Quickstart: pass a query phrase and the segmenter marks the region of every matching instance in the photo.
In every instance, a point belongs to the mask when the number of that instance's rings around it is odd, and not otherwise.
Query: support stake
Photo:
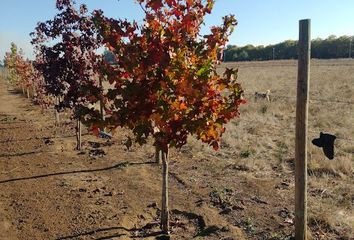
[[[300,20],[299,25],[299,45],[298,68],[297,91],[296,122],[295,151],[295,240],[307,240],[307,139],[308,117],[309,90],[310,72],[310,27],[310,19],[306,19],[304,20]]]

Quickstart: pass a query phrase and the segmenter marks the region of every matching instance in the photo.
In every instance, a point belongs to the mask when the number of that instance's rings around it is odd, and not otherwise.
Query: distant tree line
[[[228,45],[224,52],[224,61],[256,61],[273,60],[273,58],[277,60],[282,59],[297,59],[298,55],[297,49],[298,41],[292,40],[287,40],[280,43],[273,45],[264,46],[262,45],[258,46],[248,45],[241,47],[233,45]],[[338,37],[332,35],[325,39],[317,38],[311,41],[311,54],[312,58],[324,59],[341,58],[348,58],[350,49],[351,51],[351,57],[353,57],[353,47],[351,41],[353,41],[353,37],[348,36],[344,36]]]

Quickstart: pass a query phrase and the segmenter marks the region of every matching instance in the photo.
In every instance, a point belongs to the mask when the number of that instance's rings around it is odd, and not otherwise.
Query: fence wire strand
[[[309,101],[312,102],[328,103],[341,104],[354,105],[354,101],[349,101],[340,99],[336,100],[332,100],[316,98],[311,98],[311,96],[310,95]],[[283,95],[278,95],[270,94],[270,97],[271,101],[275,98],[280,98],[287,99],[296,100],[296,97]],[[243,94],[246,96],[250,96],[250,97],[254,96],[254,94],[248,93]]]
[[[287,127],[282,126],[278,124],[272,124],[265,122],[257,120],[245,120],[241,118],[237,120],[239,121],[237,122],[257,123],[264,125],[289,131],[290,132],[295,132],[295,123],[294,121],[294,126],[293,128]],[[336,140],[344,141],[349,142],[350,142],[354,143],[354,139],[347,138],[339,136],[336,136]],[[308,130],[310,129],[306,130],[314,135],[315,135],[315,133],[318,137],[321,131],[321,130],[316,131],[314,130]],[[323,130],[322,132],[324,132]]]

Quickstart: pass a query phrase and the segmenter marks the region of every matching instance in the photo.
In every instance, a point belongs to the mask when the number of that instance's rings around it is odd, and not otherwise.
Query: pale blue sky
[[[354,36],[354,0],[216,0],[216,4],[212,14],[206,18],[206,27],[202,30],[205,32],[213,25],[217,25],[221,23],[221,17],[228,14],[235,14],[239,23],[230,39],[229,44],[238,45],[242,46],[247,44],[260,45],[274,44],[286,40],[291,39],[296,40],[298,37],[298,20],[306,18],[310,18],[312,23],[312,38],[318,37],[325,38],[332,34],[339,36],[344,35]],[[17,45],[23,49],[27,56],[33,56],[29,33],[33,31],[38,21],[44,21],[52,18],[56,14],[55,4],[55,0],[0,0],[1,11],[0,12],[0,60],[3,60],[4,52],[9,50],[11,41],[14,41]],[[86,3],[90,9],[102,8],[107,16],[134,19],[140,22],[143,17],[141,9],[138,5],[134,4],[134,0],[77,0],[78,3]]]

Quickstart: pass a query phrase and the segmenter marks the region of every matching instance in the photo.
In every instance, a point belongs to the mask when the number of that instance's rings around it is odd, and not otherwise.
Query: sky
[[[222,17],[229,14],[234,14],[238,20],[238,24],[230,38],[229,44],[234,45],[243,46],[248,44],[257,45],[266,45],[278,43],[289,39],[294,40],[298,39],[298,22],[302,19],[311,19],[311,34],[312,38],[326,38],[330,35],[343,36],[341,35],[354,36],[354,0],[216,0],[215,6],[211,15],[206,17],[202,33],[208,33],[210,26],[216,25],[220,25]],[[2,60],[6,51],[9,51],[11,42],[15,42],[24,52],[27,57],[33,60],[33,49],[30,43],[31,39],[29,33],[35,30],[38,21],[45,21],[53,18],[57,11],[55,8],[55,0],[0,0],[0,60]],[[143,21],[143,13],[140,7],[136,4],[134,0],[75,0],[79,4],[84,3],[88,6],[90,10],[97,9],[102,9],[107,17],[134,19],[138,21]]]

